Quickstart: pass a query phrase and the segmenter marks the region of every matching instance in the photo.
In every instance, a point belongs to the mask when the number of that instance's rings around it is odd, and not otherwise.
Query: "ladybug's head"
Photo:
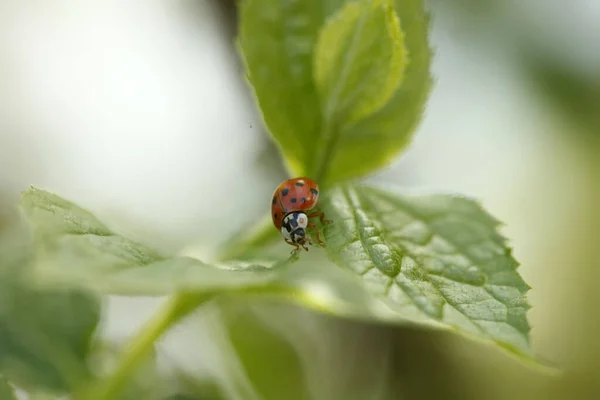
[[[291,241],[293,242],[302,245],[304,245],[307,240],[306,233],[304,229],[303,228],[299,228],[290,233]]]
[[[298,244],[303,245],[307,242],[310,242],[305,230],[308,224],[308,217],[304,212],[300,212],[296,211],[288,214],[283,218],[281,231],[284,237],[289,240],[293,242]]]

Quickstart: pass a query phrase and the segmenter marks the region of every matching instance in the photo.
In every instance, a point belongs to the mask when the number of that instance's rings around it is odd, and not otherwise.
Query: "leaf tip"
[[[28,193],[32,192],[36,192],[40,190],[35,186],[32,184],[30,184],[28,188],[25,190],[21,192],[21,194],[22,196],[27,194]]]

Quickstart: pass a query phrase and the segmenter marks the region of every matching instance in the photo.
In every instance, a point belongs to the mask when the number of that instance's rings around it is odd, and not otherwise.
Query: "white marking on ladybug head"
[[[285,239],[291,240],[290,232],[287,230],[285,226],[282,226],[281,228],[281,232]]]
[[[308,219],[307,215],[303,213],[299,213],[297,219],[299,229],[300,228],[306,228],[308,224]]]

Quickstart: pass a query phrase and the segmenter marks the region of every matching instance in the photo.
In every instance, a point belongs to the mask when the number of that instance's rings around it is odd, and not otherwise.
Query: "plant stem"
[[[212,294],[204,294],[200,295],[185,293],[179,293],[170,297],[148,321],[139,329],[137,333],[124,349],[117,367],[112,374],[105,378],[100,380],[81,396],[82,399],[91,400],[112,400],[116,398],[128,380],[136,371],[139,365],[150,351],[155,341],[161,337],[170,327],[199,306],[212,298]]]

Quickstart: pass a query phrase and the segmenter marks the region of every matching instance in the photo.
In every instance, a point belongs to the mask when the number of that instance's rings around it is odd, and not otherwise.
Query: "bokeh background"
[[[190,392],[206,390],[203,382],[216,382],[224,398],[254,399],[254,385],[269,399],[305,398],[299,392],[318,400],[454,398],[461,399],[600,398],[600,266],[593,256],[599,243],[597,202],[600,177],[600,2],[596,0],[431,0],[434,89],[413,142],[393,165],[369,179],[410,188],[462,193],[481,199],[488,211],[507,224],[502,228],[522,265],[519,270],[532,288],[529,294],[533,349],[542,361],[564,369],[564,376],[551,377],[499,351],[446,334],[368,325],[335,319],[283,304],[232,305],[198,312],[168,334],[156,348],[159,372]],[[265,215],[273,188],[287,176],[274,146],[270,141],[246,84],[233,42],[236,32],[235,2],[214,0],[78,1],[0,0],[0,194],[10,203],[30,184],[55,192],[89,209],[119,232],[169,252],[185,252],[209,261],[226,238]],[[123,341],[150,316],[161,299],[108,298],[99,336],[115,342]]]

